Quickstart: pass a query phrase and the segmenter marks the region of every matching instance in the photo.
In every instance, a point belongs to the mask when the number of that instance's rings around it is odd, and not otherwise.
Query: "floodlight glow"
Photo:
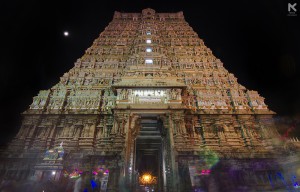
[[[153,64],[153,60],[151,59],[146,59],[145,62],[147,64]]]

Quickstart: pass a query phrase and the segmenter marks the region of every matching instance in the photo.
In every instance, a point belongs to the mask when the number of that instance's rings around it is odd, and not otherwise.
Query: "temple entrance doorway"
[[[161,120],[157,115],[141,115],[141,119],[140,123],[141,127],[135,141],[135,170],[138,172],[137,191],[163,191],[164,186],[165,182],[164,166],[163,147],[163,124]]]

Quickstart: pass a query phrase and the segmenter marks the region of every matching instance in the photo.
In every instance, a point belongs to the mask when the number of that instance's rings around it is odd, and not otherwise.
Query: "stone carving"
[[[121,93],[120,94],[120,98],[123,99],[128,99],[128,90],[126,89],[122,89]]]
[[[48,102],[48,98],[50,91],[51,90],[43,90],[39,92],[38,96],[37,96],[33,98],[33,102],[30,106],[30,109],[44,109],[46,105],[47,100]]]
[[[250,103],[250,106],[254,109],[267,109],[267,107],[265,103],[264,102],[264,98],[259,96],[260,95],[256,92],[258,91],[247,91],[248,99]]]
[[[66,110],[79,110],[77,109],[86,110],[95,110],[99,109],[100,105],[101,97],[101,90],[89,90],[91,89],[84,90],[80,89],[76,88],[78,89],[72,89],[67,99]]]
[[[61,146],[55,147],[52,149],[46,150],[44,157],[43,161],[44,160],[62,160],[64,155],[64,149],[62,145],[63,145],[63,141],[60,145]]]

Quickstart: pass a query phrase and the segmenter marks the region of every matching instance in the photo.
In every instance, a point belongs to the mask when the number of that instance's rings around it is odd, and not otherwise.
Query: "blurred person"
[[[17,182],[13,179],[6,178],[4,183],[2,183],[2,185],[0,187],[0,192],[16,192],[17,190]]]
[[[83,172],[80,177],[76,180],[74,186],[74,191],[72,192],[82,192],[84,191],[85,183],[86,174],[87,173]]]

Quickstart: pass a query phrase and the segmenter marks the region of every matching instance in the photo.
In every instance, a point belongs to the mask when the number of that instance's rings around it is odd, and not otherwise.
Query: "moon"
[[[65,31],[64,34],[64,36],[69,36],[69,32],[67,31]]]

